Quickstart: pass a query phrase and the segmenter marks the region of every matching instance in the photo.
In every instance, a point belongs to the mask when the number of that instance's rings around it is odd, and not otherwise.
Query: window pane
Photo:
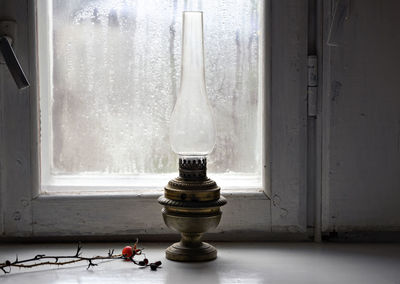
[[[176,98],[180,75],[182,11],[189,9],[187,0],[166,1],[162,0],[76,0],[72,1],[52,0],[52,41],[52,63],[49,71],[52,76],[52,92],[47,100],[43,99],[46,94],[42,94],[42,110],[42,121],[48,121],[48,133],[42,133],[42,137],[48,137],[48,146],[42,152],[51,151],[47,156],[50,175],[104,174],[108,175],[139,175],[176,172],[177,166],[176,156],[170,149],[168,133],[169,118]],[[215,173],[240,173],[259,176],[260,170],[260,124],[258,81],[259,77],[259,0],[228,0],[222,1],[204,0],[198,1],[196,9],[204,10],[206,78],[207,89],[217,127],[217,145],[209,159],[209,171]]]

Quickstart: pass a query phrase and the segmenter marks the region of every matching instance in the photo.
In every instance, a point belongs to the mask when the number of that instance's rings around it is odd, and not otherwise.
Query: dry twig
[[[87,269],[99,265],[93,261],[104,260],[111,260],[122,259],[130,261],[137,265],[142,266],[150,266],[146,258],[144,260],[137,262],[134,258],[135,255],[142,255],[142,249],[136,249],[131,257],[126,257],[121,254],[114,254],[114,250],[109,250],[107,255],[105,256],[83,257],[81,252],[82,248],[81,244],[79,242],[77,248],[75,255],[65,256],[50,256],[43,254],[39,254],[32,258],[21,260],[20,261],[16,255],[16,259],[12,262],[8,260],[0,264],[0,268],[5,274],[10,273],[12,267],[26,268],[30,268],[45,265],[55,265],[59,266],[64,265],[85,261],[88,263]],[[135,249],[139,240],[136,240],[135,245]]]

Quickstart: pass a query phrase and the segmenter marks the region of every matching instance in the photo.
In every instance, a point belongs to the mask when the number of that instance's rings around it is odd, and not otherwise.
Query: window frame
[[[161,217],[161,207],[157,202],[160,192],[149,191],[125,193],[115,192],[107,193],[95,192],[88,194],[40,194],[40,139],[38,77],[37,62],[36,1],[22,0],[8,3],[5,12],[16,19],[19,31],[14,47],[32,83],[29,89],[18,92],[3,67],[0,81],[4,96],[0,98],[2,115],[0,119],[0,148],[2,160],[1,171],[0,238],[52,238],[126,238],[139,236],[143,239],[160,239],[175,233],[167,228]],[[215,231],[209,234],[209,238],[221,240],[238,239],[246,240],[255,239],[262,240],[275,239],[284,232],[301,239],[307,238],[306,217],[306,159],[307,137],[306,133],[307,43],[307,22],[308,0],[292,1],[264,0],[264,22],[263,37],[264,53],[260,55],[264,63],[261,76],[264,83],[262,116],[264,120],[263,133],[263,189],[222,190],[229,204],[222,208],[223,216],[221,223]]]

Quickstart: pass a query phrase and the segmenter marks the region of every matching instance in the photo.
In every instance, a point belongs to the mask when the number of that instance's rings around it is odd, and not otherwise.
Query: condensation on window
[[[51,131],[51,174],[56,175],[97,174],[114,175],[138,175],[177,172],[177,158],[170,148],[168,133],[169,120],[176,98],[180,76],[182,11],[192,9],[188,0],[139,0],[135,1],[101,0],[53,0],[52,18],[53,24],[53,92],[50,99]],[[197,9],[204,11],[206,79],[207,91],[212,107],[217,130],[216,146],[209,158],[209,171],[216,173],[241,173],[259,175],[260,170],[259,95],[258,85],[259,75],[259,0],[197,1]]]

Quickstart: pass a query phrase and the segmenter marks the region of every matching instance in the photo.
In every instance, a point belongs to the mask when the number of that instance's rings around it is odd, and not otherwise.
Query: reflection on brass
[[[205,190],[189,190],[175,189],[169,188],[169,186],[165,187],[165,197],[169,199],[179,201],[179,200],[190,201],[212,201],[218,199],[220,195],[220,189],[216,188],[204,191]]]
[[[181,241],[170,246],[166,251],[166,258],[171,260],[187,262],[194,262],[211,260],[217,258],[217,250],[211,245],[201,241],[203,233],[211,229],[216,228],[220,221],[221,217],[221,212],[220,207],[226,204],[225,198],[220,195],[220,189],[215,182],[206,176],[206,159],[202,158],[197,160],[192,160],[179,159],[179,170],[180,176],[170,181],[164,190],[164,195],[158,199],[159,203],[164,206],[162,213],[165,223],[168,227],[181,233]]]

